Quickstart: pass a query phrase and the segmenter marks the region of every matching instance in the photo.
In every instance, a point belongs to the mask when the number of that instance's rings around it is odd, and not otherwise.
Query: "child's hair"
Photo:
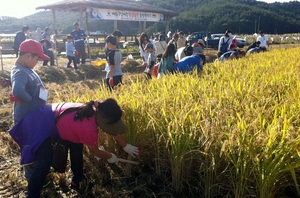
[[[120,37],[123,35],[119,30],[115,30],[112,34],[112,35]]]
[[[43,44],[47,42],[47,40],[46,39],[42,39],[41,41],[40,39],[40,43]]]
[[[74,107],[66,109],[59,114],[55,119],[56,123],[60,117],[64,115],[72,112],[76,112],[73,119],[74,121],[78,120],[82,121],[85,118],[89,119],[91,117],[95,114],[95,108],[96,108],[98,112],[109,118],[110,122],[110,124],[117,122],[121,119],[122,113],[122,111],[120,107],[117,103],[113,98],[109,98],[104,101],[100,102],[91,101],[86,103],[83,105],[78,107]],[[98,104],[97,108],[95,104],[96,103],[99,103]]]
[[[147,43],[150,41],[148,35],[144,32],[142,32],[139,38],[139,44],[144,51],[144,48],[142,46],[144,40],[147,40]]]
[[[178,39],[179,38],[179,34],[178,33],[174,33],[173,35],[173,39]]]
[[[238,54],[242,57],[246,55],[246,52],[242,50],[238,50]]]
[[[194,48],[192,46],[188,45],[186,45],[184,49],[184,54],[187,56],[191,56],[193,54],[194,50]]]
[[[22,31],[24,32],[29,30],[29,27],[26,25],[22,27]]]
[[[116,37],[112,35],[109,35],[107,36],[105,41],[107,42],[105,43],[111,43],[113,45],[117,45],[117,41]]]
[[[59,118],[66,114],[77,111],[76,112],[76,115],[75,113],[73,120],[75,121],[79,119],[81,121],[85,118],[90,119],[88,118],[92,117],[95,112],[93,108],[94,102],[95,101],[91,101],[89,102],[84,104],[84,105],[77,107],[72,107],[64,110],[60,112],[58,116],[56,116],[55,121],[56,123],[59,119]]]
[[[162,56],[163,59],[169,57],[169,56],[174,57],[176,49],[175,45],[173,43],[169,43],[171,44],[168,44]]]
[[[163,34],[159,34],[158,38],[160,42],[161,41],[164,41],[165,40],[165,36]]]
[[[70,34],[68,34],[67,37],[67,39],[73,39],[73,36]]]
[[[154,47],[152,43],[150,42],[148,43],[147,43],[144,49],[145,50],[150,49],[154,49]]]

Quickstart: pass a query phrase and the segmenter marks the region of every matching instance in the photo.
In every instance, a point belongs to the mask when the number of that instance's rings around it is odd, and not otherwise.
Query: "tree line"
[[[295,33],[300,33],[300,2],[296,1],[292,1],[288,3],[273,3],[269,4],[253,0],[164,0],[139,0],[141,2],[153,5],[170,10],[175,11],[179,15],[172,18],[170,25],[171,31],[182,30],[188,33],[199,31],[207,31],[213,33],[221,33],[230,28],[234,33],[241,34],[251,34],[257,32],[262,29],[265,33],[272,34]],[[33,32],[37,27],[52,27],[52,13],[49,11],[44,11],[19,19],[8,17],[1,17],[0,22],[1,33],[11,33],[20,30],[24,24],[28,25]],[[73,28],[72,23],[82,19],[79,13],[65,12],[57,12],[57,23],[56,28],[59,33],[66,34],[71,32]],[[89,20],[89,31],[103,31],[109,33],[113,31],[113,29],[111,21],[99,20]],[[125,34],[131,35],[139,33],[139,22],[119,21],[118,28]],[[165,23],[161,23],[147,22],[147,33],[165,32]]]

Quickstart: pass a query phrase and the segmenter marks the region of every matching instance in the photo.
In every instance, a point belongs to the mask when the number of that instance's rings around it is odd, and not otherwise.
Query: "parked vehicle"
[[[225,33],[220,33],[218,34],[211,34],[211,38],[217,40],[219,40],[224,34]]]
[[[219,39],[213,39],[211,35],[209,34],[211,33],[203,32],[195,32],[191,34],[190,37],[189,43],[192,44],[195,42],[196,42],[200,39],[203,39],[205,43],[206,47],[213,48],[218,48]]]
[[[217,49],[218,47],[220,38],[224,35],[224,33],[210,34],[206,32],[202,31],[204,32],[195,32],[191,34],[189,39],[189,43],[192,44],[200,39],[203,39],[207,47]],[[244,39],[240,38],[236,38],[238,43],[238,47],[241,48],[242,48],[247,45],[246,41]]]

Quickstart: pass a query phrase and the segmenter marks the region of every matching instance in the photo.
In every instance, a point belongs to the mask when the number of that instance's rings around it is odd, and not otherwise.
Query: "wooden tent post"
[[[170,17],[166,17],[166,21],[165,24],[166,22],[166,26],[165,35],[166,35],[170,29],[170,20],[171,18]]]
[[[3,59],[2,55],[2,51],[1,40],[0,41],[0,52],[1,66],[1,71],[4,72]]]
[[[1,66],[1,71],[4,72],[3,63],[2,51],[2,47],[0,45],[0,52]]]
[[[118,21],[116,20],[114,20],[113,27],[114,28],[113,31],[117,30],[118,28]]]
[[[148,22],[144,21],[143,22],[143,30],[145,33],[146,29],[146,23]]]
[[[56,53],[55,54],[56,64],[58,68],[58,63],[57,48],[57,42],[56,37],[57,37],[56,22],[56,16],[55,9],[52,10],[53,20],[52,18],[53,22],[54,38],[53,37],[54,41],[54,48]]]
[[[87,9],[85,9],[85,18],[86,26],[87,40],[87,46],[89,61],[91,65],[91,56],[90,49],[89,38],[90,34],[88,24],[88,19],[89,15],[87,11]]]

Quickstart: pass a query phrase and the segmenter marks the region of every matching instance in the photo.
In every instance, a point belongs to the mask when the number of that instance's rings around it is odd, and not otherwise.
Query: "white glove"
[[[106,160],[110,163],[118,163],[118,159],[116,155],[112,153],[111,152],[112,156],[112,157]]]
[[[128,144],[122,149],[133,157],[137,157],[135,156],[139,155],[139,151],[138,147],[136,147],[130,144]]]
[[[96,156],[93,157],[98,161],[102,159]]]

